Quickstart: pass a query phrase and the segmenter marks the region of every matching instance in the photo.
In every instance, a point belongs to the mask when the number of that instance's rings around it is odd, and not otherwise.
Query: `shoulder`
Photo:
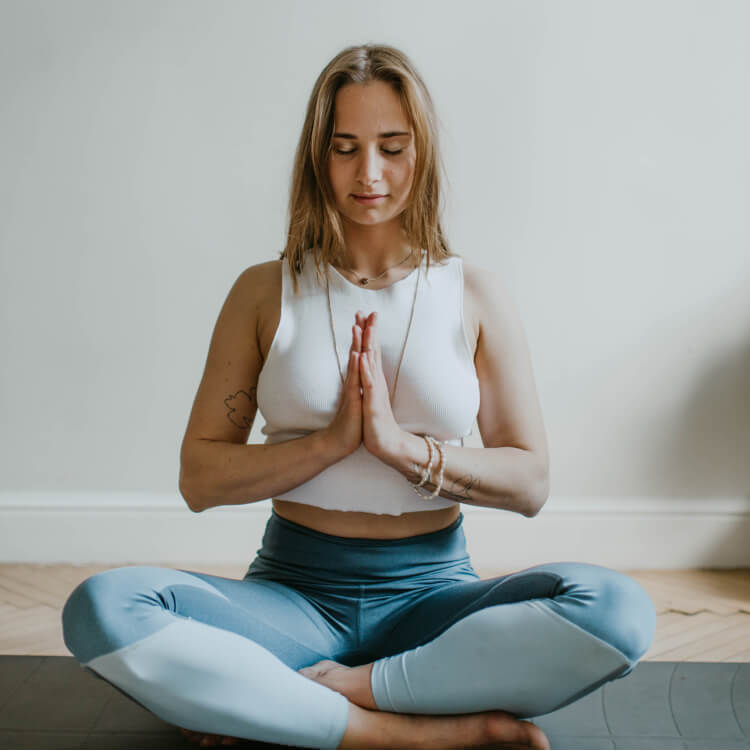
[[[249,283],[256,283],[276,278],[280,278],[281,272],[282,259],[277,259],[256,264],[248,267],[239,275],[246,278]]]
[[[515,307],[509,290],[502,276],[499,272],[463,260],[464,295],[471,304],[476,313],[481,325],[495,318],[504,311],[512,311]]]
[[[465,286],[469,288],[472,292],[485,295],[491,292],[496,292],[508,293],[504,280],[499,272],[480,266],[462,259],[463,273]]]
[[[278,298],[281,285],[281,265],[284,261],[278,259],[249,266],[240,273],[236,283],[249,303],[257,305],[266,301],[269,297],[273,299]]]

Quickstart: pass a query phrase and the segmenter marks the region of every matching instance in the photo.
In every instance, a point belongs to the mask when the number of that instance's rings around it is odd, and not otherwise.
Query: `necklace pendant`
[[[360,284],[364,286],[368,285],[369,284],[369,280],[366,278],[361,278],[360,280]]]

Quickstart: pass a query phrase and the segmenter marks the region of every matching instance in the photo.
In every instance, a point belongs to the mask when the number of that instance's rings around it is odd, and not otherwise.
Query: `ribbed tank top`
[[[261,431],[269,444],[290,440],[327,427],[337,412],[343,390],[337,357],[346,379],[355,313],[377,311],[378,338],[385,377],[390,394],[407,329],[417,276],[417,268],[387,288],[373,290],[358,286],[329,265],[328,274],[332,313],[338,353],[334,349],[324,277],[319,281],[312,257],[308,257],[298,277],[299,291],[295,294],[287,261],[282,259],[282,287],[280,320],[255,390],[258,406],[266,422]],[[423,255],[418,294],[392,406],[396,422],[407,432],[432,435],[451,445],[463,445],[463,438],[471,434],[479,406],[479,385],[464,324],[462,259],[455,255],[439,264],[432,262],[428,273]],[[437,496],[426,501],[417,495],[405,476],[371,454],[362,443],[352,454],[333,464],[309,480],[277,497],[326,509],[393,515],[456,506],[456,502]]]

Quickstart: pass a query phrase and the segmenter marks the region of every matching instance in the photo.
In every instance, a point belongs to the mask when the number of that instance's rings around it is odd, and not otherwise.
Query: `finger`
[[[350,348],[349,362],[346,379],[346,383],[352,388],[359,389],[360,384],[359,367],[359,360],[361,357],[361,331],[356,324],[352,327],[353,331],[352,344]]]
[[[366,389],[372,389],[374,382],[374,380],[371,360],[368,358],[372,353],[365,353],[360,359],[360,374],[362,387]]]
[[[374,361],[380,362],[380,348],[377,333],[377,329],[375,315],[373,312],[372,317],[368,317],[368,325],[365,333],[367,336],[367,343],[362,347],[371,351],[367,354],[372,357]]]
[[[358,313],[359,317],[359,322],[361,327],[364,331],[371,322],[373,313],[369,314],[366,316],[362,313]]]
[[[369,316],[365,321],[365,325],[362,330],[363,331],[362,338],[362,349],[364,350],[368,349],[372,347],[371,342],[372,337],[373,333],[369,324]]]
[[[350,388],[359,388],[359,371],[360,367],[359,362],[361,358],[358,352],[351,350],[345,383]]]

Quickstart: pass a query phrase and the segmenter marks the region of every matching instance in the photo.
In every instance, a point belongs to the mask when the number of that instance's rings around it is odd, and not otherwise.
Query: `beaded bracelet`
[[[412,485],[416,493],[423,499],[430,499],[436,497],[439,493],[442,487],[445,463],[445,453],[442,444],[433,437],[428,435],[422,436],[431,448],[433,444],[438,451],[440,458],[438,469],[439,476],[437,485],[434,491],[429,495],[423,495],[419,490],[419,485]],[[432,462],[432,452],[430,449],[430,463],[428,466],[428,472]]]
[[[429,478],[431,472],[434,459],[433,456],[433,445],[431,441],[427,439],[427,437],[423,436],[427,444],[429,454],[428,463],[423,472],[419,483],[413,486],[415,489],[422,486]]]
[[[439,473],[437,486],[431,497],[437,496],[442,488],[446,458],[446,453],[443,444],[432,438],[440,454],[440,462],[438,472]]]

